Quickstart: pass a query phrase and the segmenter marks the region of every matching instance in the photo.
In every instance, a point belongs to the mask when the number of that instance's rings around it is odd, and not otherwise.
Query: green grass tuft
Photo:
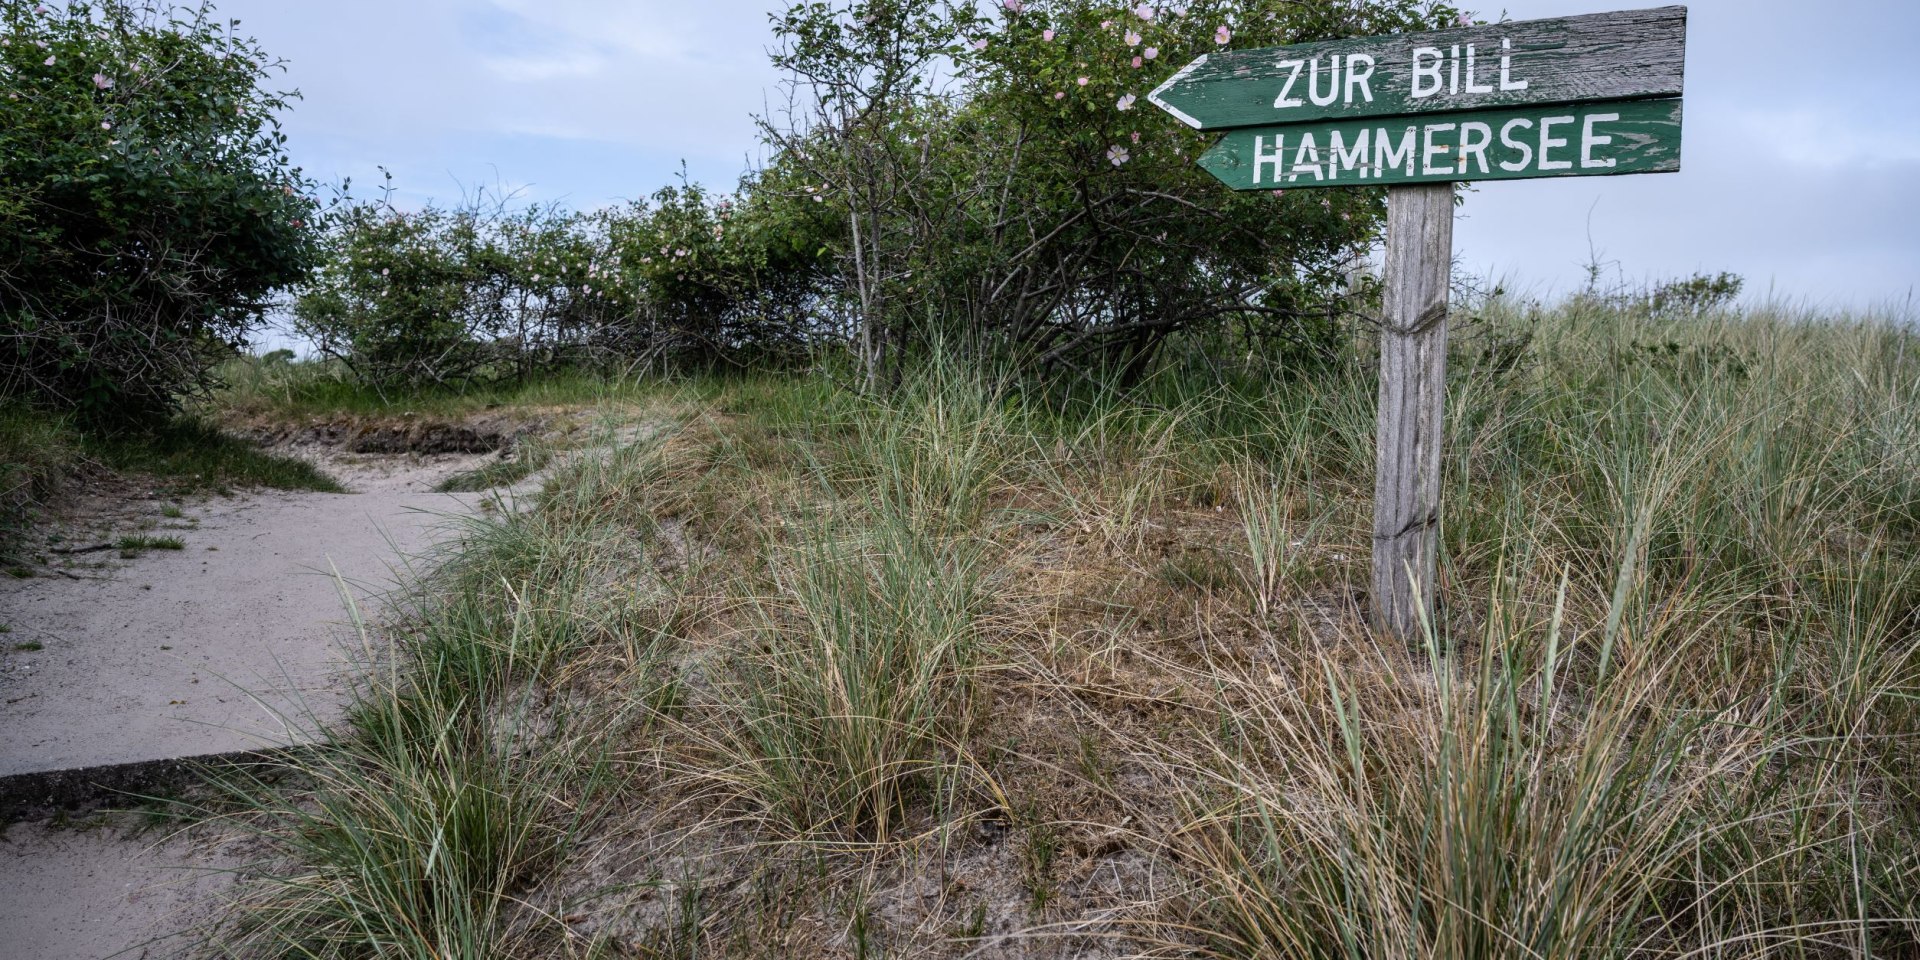
[[[185,549],[185,543],[180,538],[168,536],[136,535],[121,536],[114,544],[124,557],[150,550],[180,551]]]
[[[79,467],[82,454],[69,421],[14,403],[0,403],[0,558],[12,556],[31,518],[58,495]]]
[[[556,372],[526,382],[453,386],[391,393],[362,383],[337,364],[329,361],[274,363],[246,357],[224,364],[218,372],[225,386],[211,401],[207,411],[221,418],[257,418],[281,422],[299,422],[312,418],[345,414],[369,416],[415,414],[456,418],[486,411],[552,407],[585,408],[627,402],[644,402],[659,397],[664,390],[658,382],[605,376],[587,372]]]
[[[167,481],[175,492],[205,491],[224,492],[234,488],[249,487],[341,493],[346,489],[309,462],[292,457],[271,453],[199,419],[182,419],[154,429],[82,437],[83,452],[116,471],[151,475]]]

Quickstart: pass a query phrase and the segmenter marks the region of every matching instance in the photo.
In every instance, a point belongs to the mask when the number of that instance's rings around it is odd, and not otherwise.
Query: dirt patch
[[[345,415],[316,418],[297,423],[274,422],[234,425],[235,432],[265,446],[324,447],[355,454],[421,454],[425,455],[490,453],[510,449],[520,438],[545,432],[551,425],[550,417],[515,414],[486,414],[482,416],[456,419],[410,414],[374,417]]]

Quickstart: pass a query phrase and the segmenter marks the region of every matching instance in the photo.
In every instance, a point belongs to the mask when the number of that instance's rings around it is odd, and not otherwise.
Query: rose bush
[[[1149,105],[1146,94],[1194,56],[1227,45],[1264,46],[1435,27],[1460,16],[1450,5],[1412,0],[1317,3],[1278,0],[1130,6],[1092,0],[1005,0],[989,18],[970,5],[924,0],[871,0],[840,5],[803,4],[776,18],[777,62],[792,76],[796,107],[766,129],[778,151],[773,166],[822,189],[842,222],[836,249],[871,381],[929,337],[1012,351],[1043,366],[1098,364],[1127,378],[1140,373],[1162,343],[1177,334],[1251,341],[1269,351],[1316,353],[1332,341],[1346,267],[1377,235],[1385,208],[1380,189],[1234,194],[1193,164],[1211,140]]]

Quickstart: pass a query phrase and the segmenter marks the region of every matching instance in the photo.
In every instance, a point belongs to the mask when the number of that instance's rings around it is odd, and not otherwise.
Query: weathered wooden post
[[[1449,183],[1389,187],[1384,287],[1379,336],[1380,364],[1372,568],[1372,602],[1375,627],[1404,640],[1420,635],[1421,606],[1432,602],[1436,564],[1447,357],[1447,323],[1452,245],[1454,187]]]
[[[1149,94],[1149,101],[1195,129],[1227,131],[1198,163],[1239,191],[1388,186],[1372,576],[1373,617],[1377,628],[1405,641],[1417,640],[1435,594],[1454,183],[1464,181],[1673,172],[1679,170],[1687,9],[1676,6],[1210,54],[1195,59]]]

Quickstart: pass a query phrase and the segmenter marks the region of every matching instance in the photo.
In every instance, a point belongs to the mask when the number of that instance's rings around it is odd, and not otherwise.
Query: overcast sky
[[[350,176],[363,196],[382,165],[394,173],[404,203],[454,199],[481,186],[517,189],[527,198],[589,208],[649,194],[681,171],[712,186],[730,188],[759,151],[752,117],[780,95],[767,59],[769,0],[223,0],[218,8],[291,65],[287,81],[305,96],[285,121],[295,159],[324,182]],[[1920,279],[1920,109],[1914,96],[1920,0],[1698,0],[1690,6],[1684,168],[1681,174],[1488,183],[1466,201],[1455,245],[1466,267],[1544,294],[1578,288],[1592,248],[1629,280],[1731,270],[1748,278],[1750,290],[1826,305],[1868,307],[1906,302]],[[1503,6],[1464,4],[1484,17],[1532,18],[1660,5],[1652,0],[1510,0]]]

